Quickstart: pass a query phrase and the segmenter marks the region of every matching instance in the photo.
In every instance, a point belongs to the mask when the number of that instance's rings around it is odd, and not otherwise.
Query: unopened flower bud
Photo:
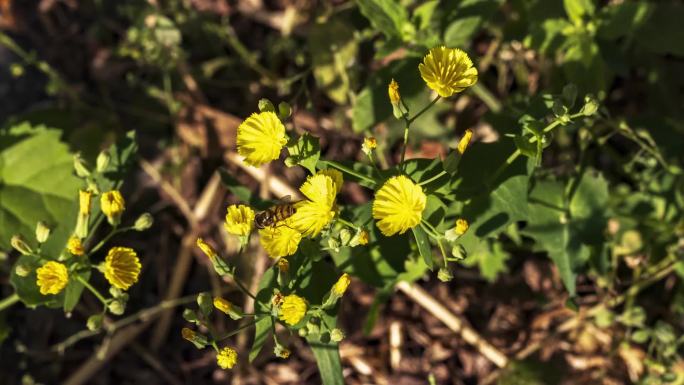
[[[335,342],[339,342],[343,340],[345,338],[345,334],[342,330],[338,328],[334,328],[330,333],[330,337],[331,341]]]
[[[400,119],[408,112],[402,105],[401,100],[399,89],[399,85],[393,78],[388,87],[388,94],[393,110],[393,114],[395,118]]]
[[[240,307],[234,304],[223,298],[219,297],[215,297],[213,301],[214,307],[218,310],[229,316],[232,320],[237,320],[241,319],[244,315],[244,313]]]
[[[437,276],[440,281],[444,282],[448,282],[452,280],[453,276],[447,267],[443,267],[439,269],[438,274]]]
[[[281,358],[286,359],[290,356],[291,353],[290,350],[280,345],[276,345],[274,348],[274,353],[277,357]]]
[[[96,314],[91,316],[90,316],[87,321],[87,328],[91,331],[96,331],[100,329],[102,325],[103,319],[103,318],[102,314]]]
[[[30,246],[29,246],[21,235],[14,235],[11,239],[10,243],[12,247],[23,255],[28,255],[32,254],[32,250]]]
[[[108,308],[108,309],[112,314],[117,315],[121,315],[125,312],[126,302],[123,298],[116,298],[109,303]]]
[[[90,176],[90,172],[87,168],[85,161],[81,156],[79,152],[73,156],[73,166],[77,176],[83,178]]]
[[[29,275],[32,271],[29,265],[23,264],[18,264],[15,268],[15,272],[17,276],[21,277],[25,277]]]
[[[49,237],[51,230],[44,221],[39,221],[36,226],[35,235],[36,235],[36,239],[38,243],[42,243],[46,242]]]
[[[362,152],[363,152],[367,155],[368,155],[374,150],[377,148],[377,142],[376,138],[372,137],[365,137],[362,146]]]
[[[468,146],[471,140],[473,135],[473,131],[471,129],[467,129],[464,133],[463,137],[462,137],[457,146],[457,150],[461,155],[464,153]]]
[[[111,157],[107,151],[101,151],[96,160],[96,168],[97,172],[101,173],[105,171],[109,165]]]
[[[152,225],[154,220],[150,213],[144,213],[138,218],[134,224],[134,229],[137,231],[143,231],[149,229]]]

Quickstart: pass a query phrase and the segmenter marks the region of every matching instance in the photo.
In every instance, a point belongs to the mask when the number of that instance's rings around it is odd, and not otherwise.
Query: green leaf
[[[327,344],[319,341],[313,336],[307,338],[315,357],[323,385],[344,385],[344,379],[342,373],[341,363],[338,346],[336,343],[329,343]]]
[[[270,309],[268,305],[270,303],[274,288],[277,286],[277,277],[274,271],[274,268],[270,268],[262,275],[258,291],[256,296],[255,307],[256,312],[270,313]],[[255,335],[253,344],[249,354],[249,362],[252,362],[259,354],[265,343],[271,335],[273,321],[272,317],[268,316],[255,323]]]
[[[320,150],[319,139],[305,132],[295,143],[288,145],[289,156],[285,161],[285,163],[289,168],[297,164],[308,169],[312,175],[316,173],[316,165],[320,157]]]
[[[412,228],[413,235],[414,235],[419,252],[423,259],[426,265],[431,269],[433,269],[434,265],[431,248],[428,236],[426,232],[419,226]]]
[[[38,221],[45,221],[52,229],[51,236],[42,248],[43,253],[56,258],[62,250],[75,224],[77,210],[79,181],[73,174],[72,156],[65,144],[60,141],[60,131],[52,129],[26,126],[22,131],[17,127],[6,130],[0,130],[0,249],[10,249],[9,240],[13,234],[21,234],[34,247],[35,226]]]
[[[582,23],[582,20],[585,15],[590,16],[594,14],[595,8],[592,0],[565,0],[563,1],[566,12],[570,20],[577,24]]]
[[[81,282],[74,277],[74,275],[79,277],[87,282],[91,275],[91,269],[86,270],[75,273],[70,276],[69,281],[65,289],[64,296],[63,308],[65,312],[71,312],[75,307],[78,303],[85,287]]]
[[[236,179],[232,176],[226,168],[222,167],[218,169],[221,180],[224,186],[241,201],[250,203],[252,200],[252,193],[250,189],[244,186]]]
[[[458,19],[450,24],[445,31],[444,36],[444,43],[450,47],[461,47],[469,45],[470,40],[475,33],[479,30],[482,20],[482,18],[478,16],[471,16]]]
[[[354,37],[354,29],[346,22],[334,18],[322,23],[313,25],[308,34],[308,44],[312,59],[313,73],[319,87],[334,101],[339,104],[347,103],[351,81],[347,70],[354,62],[358,49],[358,44]]]
[[[408,15],[406,9],[400,5],[396,0],[356,0],[361,12],[370,22],[373,27],[384,34],[389,39],[395,37],[401,40],[403,39],[405,25],[408,23]]]

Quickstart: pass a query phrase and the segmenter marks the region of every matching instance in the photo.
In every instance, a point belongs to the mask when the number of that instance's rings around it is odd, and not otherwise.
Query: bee
[[[296,209],[295,204],[298,202],[290,202],[289,195],[280,200],[281,202],[265,210],[259,212],[255,215],[254,224],[257,229],[263,229],[267,227],[275,227],[280,222],[284,221],[296,213]]]

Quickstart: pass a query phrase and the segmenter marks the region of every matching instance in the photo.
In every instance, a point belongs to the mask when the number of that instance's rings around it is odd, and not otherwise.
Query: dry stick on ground
[[[483,355],[499,367],[504,368],[508,363],[508,358],[501,352],[479,335],[476,330],[469,326],[466,321],[460,318],[445,307],[442,304],[416,284],[410,284],[406,282],[398,282],[397,288],[432,314],[452,330],[461,336],[465,342],[473,346]],[[266,183],[268,188],[277,196],[283,196],[287,195],[296,196],[298,192],[277,176],[271,176],[267,179],[263,170],[248,166],[242,160],[237,154],[232,152],[225,155],[226,160],[237,165],[259,182]]]

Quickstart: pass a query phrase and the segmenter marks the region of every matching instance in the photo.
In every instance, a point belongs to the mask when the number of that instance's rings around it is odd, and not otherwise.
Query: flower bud
[[[111,225],[118,225],[120,221],[120,218],[125,209],[125,202],[121,194],[118,190],[114,190],[103,193],[100,200],[101,205],[101,209]]]
[[[90,316],[87,321],[87,328],[91,331],[96,331],[100,329],[102,325],[103,319],[103,318],[102,314],[96,314],[91,316]]]
[[[291,353],[290,350],[284,347],[278,343],[274,348],[274,353],[277,357],[281,358],[286,359],[290,356]]]
[[[448,282],[452,280],[453,276],[447,267],[443,267],[439,269],[438,274],[437,276],[440,281],[444,282]]]
[[[77,176],[83,178],[90,176],[90,171],[87,169],[85,161],[81,156],[79,152],[73,156],[73,166]]]
[[[120,298],[116,298],[109,303],[108,308],[108,309],[112,314],[117,315],[122,315],[125,311],[126,303],[127,302]]]
[[[32,250],[30,246],[29,246],[21,235],[14,235],[11,239],[10,243],[12,247],[23,255],[28,255],[32,254]]]
[[[362,146],[362,150],[366,155],[370,155],[374,149],[375,150],[377,147],[377,142],[376,138],[372,137],[365,137]]]
[[[32,271],[30,266],[25,264],[18,264],[15,268],[15,272],[17,276],[21,277],[25,277],[29,275]]]
[[[218,310],[229,316],[232,320],[237,320],[241,319],[244,315],[244,313],[240,307],[220,297],[215,297],[213,301],[214,307]]]
[[[388,87],[388,94],[393,110],[393,114],[395,118],[400,119],[408,112],[402,105],[401,100],[399,89],[399,85],[393,78]]]
[[[36,226],[35,234],[36,236],[36,240],[41,244],[47,241],[51,232],[51,230],[44,221],[39,221]]]
[[[469,144],[471,140],[473,135],[473,131],[471,129],[467,129],[464,133],[463,137],[462,137],[457,146],[457,151],[462,155],[465,151]]]
[[[275,112],[275,108],[271,101],[269,99],[263,98],[259,100],[258,104],[258,108],[260,112]]]
[[[197,301],[199,308],[200,311],[203,316],[206,317],[211,313],[213,308],[212,303],[212,298],[210,294],[205,292],[201,293],[197,296]]]
[[[202,349],[208,344],[208,340],[205,336],[194,331],[188,328],[184,328],[181,330],[181,334],[184,339],[193,343],[198,349]]]
[[[194,310],[185,308],[182,314],[183,317],[186,321],[195,323],[199,320],[198,319],[196,312]]]
[[[283,120],[287,119],[291,116],[292,112],[292,108],[289,103],[285,102],[282,102],[278,104],[278,115],[281,120]]]
[[[107,168],[109,165],[111,157],[107,151],[101,151],[96,160],[96,171],[100,173],[104,172]]]
[[[144,213],[138,218],[134,224],[134,229],[137,231],[143,231],[149,229],[153,224],[153,217],[148,213]]]
[[[330,340],[334,342],[338,342],[342,341],[345,337],[345,333],[340,329],[338,328],[334,328],[330,333]]]
[[[80,238],[76,236],[71,236],[68,241],[67,244],[67,250],[68,252],[75,256],[82,256],[85,254],[85,250]]]

